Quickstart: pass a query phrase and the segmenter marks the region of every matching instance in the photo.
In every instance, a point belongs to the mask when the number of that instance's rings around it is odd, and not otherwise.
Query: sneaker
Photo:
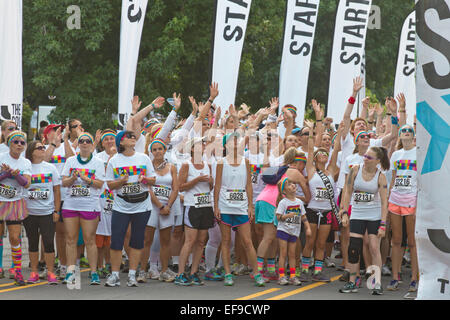
[[[241,264],[240,264],[236,270],[236,275],[244,275],[249,274],[247,273],[248,269],[245,265]]]
[[[387,285],[387,290],[392,291],[397,291],[399,288],[399,281],[397,280],[391,280],[388,286]]]
[[[344,270],[344,272],[340,278],[339,277],[339,281],[349,282],[350,274],[351,273],[347,270]]]
[[[194,285],[204,285],[204,283],[199,277],[197,272],[195,273],[191,275],[190,274],[191,282]]]
[[[59,280],[64,280],[66,276],[67,272],[67,267],[61,267],[60,269],[59,276]]]
[[[187,286],[193,285],[192,284],[192,282],[188,274],[184,273],[179,275],[175,278],[174,282],[176,285]]]
[[[214,268],[205,273],[204,278],[205,280],[216,281],[222,281],[224,278],[222,274],[218,273],[216,269]]]
[[[362,288],[362,280],[360,276],[357,276],[355,280],[355,283],[356,287],[361,288]]]
[[[372,291],[372,295],[383,295],[383,289],[380,283],[376,283],[378,284],[375,284],[375,288]]]
[[[137,287],[138,285],[138,281],[137,283],[136,276],[134,275],[130,275],[129,273],[128,277],[127,286],[130,287]]]
[[[413,280],[413,282],[412,280],[409,286],[408,292],[417,292],[417,282]]]
[[[147,281],[147,273],[145,271],[141,270],[141,272],[140,270],[136,279],[138,283],[146,283]]]
[[[57,257],[55,257],[54,266],[55,270],[59,265],[59,258]]]
[[[88,261],[86,257],[82,257],[80,258],[80,262],[79,264],[80,268],[89,268],[90,266]]]
[[[176,278],[177,274],[169,268],[166,270],[166,274],[167,273],[174,279]]]
[[[15,279],[15,270],[14,268],[10,268],[8,271],[9,275],[9,279]]]
[[[408,292],[402,297],[405,299],[411,300],[415,300],[417,297],[417,292]]]
[[[90,285],[100,285],[101,283],[99,276],[97,272],[93,272],[91,275],[90,280]]]
[[[226,274],[224,277],[224,285],[227,286],[232,286],[234,285],[234,281],[233,276],[232,274]]]
[[[301,282],[307,282],[311,281],[310,275],[309,272],[305,271],[302,271],[299,278]]]
[[[111,274],[108,278],[105,283],[105,286],[110,287],[120,286],[120,281],[119,277],[113,274]]]
[[[299,286],[302,284],[299,278],[297,277],[292,277],[289,279],[289,283],[290,285]]]
[[[280,277],[278,281],[278,284],[281,285],[288,285],[289,283],[288,278],[287,280],[286,276],[282,276],[284,277]]]
[[[264,278],[274,281],[277,281],[279,278],[278,272],[272,272],[266,271],[264,274]]]
[[[31,272],[30,276],[27,281],[27,284],[34,284],[39,282],[40,281],[39,274],[35,272]]]
[[[168,267],[167,271],[163,272],[160,273],[159,281],[168,282],[173,282],[175,280],[175,276],[170,273],[169,274],[169,269]]]
[[[387,265],[383,265],[382,268],[382,276],[391,276],[392,274],[388,266]]]
[[[47,268],[44,268],[42,272],[39,273],[39,279],[46,279],[47,277]]]
[[[323,274],[323,272],[317,272],[319,273],[315,273],[312,277],[312,281],[321,282],[330,282],[330,278]]]
[[[56,285],[58,284],[58,280],[55,274],[50,272],[48,272],[47,276],[47,280],[49,285]]]
[[[238,263],[234,263],[231,267],[231,272],[233,275],[237,275],[237,271],[239,267],[239,264]]]
[[[358,292],[358,289],[355,283],[349,281],[341,288],[339,290],[340,293],[354,293]]]
[[[261,274],[262,278],[266,283],[270,282],[271,281],[267,278],[265,276],[263,273],[259,273],[257,274]],[[250,278],[254,280],[254,275],[255,274],[251,273],[249,274]]]
[[[255,285],[259,287],[264,287],[266,282],[262,274],[258,273],[255,277],[254,275]]]
[[[26,284],[24,280],[23,275],[22,276],[21,270],[17,270],[15,273],[14,279],[15,281],[15,285],[20,286],[25,286]]]
[[[222,275],[222,277],[224,277],[226,273],[224,266],[222,266],[216,269],[218,273]]]
[[[75,274],[71,272],[67,272],[66,275],[66,276],[62,283],[65,284],[69,284],[67,283],[74,284],[75,284],[76,279],[75,278]]]
[[[3,268],[0,268],[0,279],[6,278],[5,277],[5,276]]]
[[[324,261],[325,259],[324,263],[325,261],[325,266],[328,268],[334,268],[336,266],[335,263],[330,260],[330,258],[325,258]]]
[[[111,274],[112,271],[112,267],[110,263],[106,263],[104,268],[104,272],[105,271],[109,274]]]
[[[147,278],[153,280],[159,280],[160,273],[157,269],[156,267],[151,267],[148,272],[147,274]]]

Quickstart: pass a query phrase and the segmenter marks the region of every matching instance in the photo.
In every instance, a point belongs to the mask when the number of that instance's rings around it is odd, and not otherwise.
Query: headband
[[[289,179],[287,177],[283,179],[281,185],[281,192],[282,194],[286,183]]]
[[[295,115],[297,112],[297,111],[295,107],[291,105],[290,105],[286,107],[286,109],[294,113]]]
[[[161,130],[162,127],[161,127],[157,129],[151,134],[151,138],[154,139],[155,139]]]
[[[87,137],[92,141],[90,142],[94,142],[94,137],[93,139],[92,135],[87,132],[83,132],[83,134],[82,132],[78,138],[78,143],[83,137]]]
[[[398,136],[400,137],[401,131],[403,129],[406,127],[411,128],[413,132],[413,136],[415,136],[415,132],[413,127],[410,125],[406,124],[404,125],[400,128],[398,132]]]
[[[157,143],[161,143],[159,144],[163,145],[164,149],[167,150],[167,147],[163,140],[159,139],[154,139],[156,140],[153,140],[149,146],[149,147],[148,151],[151,152],[151,148],[153,144]]]
[[[296,156],[295,159],[295,161],[300,161],[307,162],[307,161],[306,157],[300,156]]]
[[[334,146],[334,142],[336,138],[336,136],[339,134],[335,134],[332,138],[331,142],[332,146]]]
[[[101,139],[101,143],[103,142],[104,138],[108,137],[106,136],[111,136],[115,138],[116,136],[117,135],[113,132],[107,132],[102,135],[100,141]]]
[[[147,128],[151,126],[153,124],[155,124],[160,123],[158,119],[154,118],[153,118],[149,120],[145,123],[144,127]]]
[[[25,135],[22,131],[18,130],[14,131],[9,135],[9,136],[7,140],[7,145],[10,146],[10,144],[13,138],[18,137],[20,137],[26,141]]]
[[[365,131],[362,131],[360,132],[355,136],[354,141],[355,146],[356,144],[356,143],[358,139],[361,134],[366,134],[368,135],[369,133]]]

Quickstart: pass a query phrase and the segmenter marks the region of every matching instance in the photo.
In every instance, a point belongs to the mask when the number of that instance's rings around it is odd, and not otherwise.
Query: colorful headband
[[[154,139],[156,140],[153,140],[149,146],[149,147],[148,151],[151,152],[152,145],[156,143],[158,143],[162,144],[165,150],[167,150],[167,147],[163,140],[159,139]]]
[[[295,106],[291,105],[287,105],[286,108],[288,110],[294,113],[295,115],[297,112],[297,110]]]
[[[163,128],[161,127],[159,128],[152,133],[151,136],[152,139],[155,139],[161,130]]]
[[[334,145],[334,142],[338,134],[336,134],[332,137],[331,144]]]
[[[9,135],[7,142],[8,146],[10,146],[10,144],[13,138],[18,137],[20,137],[26,141],[26,139],[25,135],[22,131],[18,130],[14,131]]]
[[[413,136],[415,136],[415,132],[413,127],[410,125],[406,124],[404,125],[400,128],[398,132],[398,134],[399,138],[401,134],[401,130],[406,127],[410,128],[410,130],[411,128],[413,132]]]
[[[307,161],[306,157],[300,156],[296,156],[295,159],[295,161],[300,161],[307,162]]]
[[[287,177],[283,179],[281,185],[281,192],[282,194],[286,183],[289,179]]]
[[[101,143],[103,142],[104,138],[108,137],[106,136],[111,136],[115,138],[116,136],[116,134],[112,132],[107,132],[102,135],[100,141],[101,139]]]
[[[365,131],[362,131],[360,132],[355,136],[354,141],[355,146],[356,144],[356,143],[358,139],[361,134],[365,134],[369,135],[369,133]]]
[[[149,120],[148,120],[144,126],[145,128],[149,128],[152,124],[156,124],[160,123],[158,119],[154,118],[153,118]]]
[[[94,142],[94,139],[91,134],[87,132],[83,132],[83,134],[82,132],[78,138],[78,143],[83,137],[87,137],[92,141],[90,142]]]

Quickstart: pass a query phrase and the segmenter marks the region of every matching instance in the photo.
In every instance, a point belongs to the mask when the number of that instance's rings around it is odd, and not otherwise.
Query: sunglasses
[[[362,134],[357,138],[363,138],[361,139],[370,138],[370,135],[368,134]]]
[[[27,142],[20,140],[15,140],[11,142],[15,144],[17,144],[15,145],[21,144],[23,147],[26,143]]]
[[[316,156],[320,156],[318,155],[324,156],[328,156],[328,153],[327,153],[323,151],[318,151],[320,152],[317,152]]]
[[[92,144],[92,141],[89,139],[80,139],[79,142],[79,144]]]
[[[16,127],[8,127],[7,129],[8,131],[12,131],[16,130]]]
[[[366,155],[363,155],[364,158],[368,160],[374,160],[377,158],[364,154]]]
[[[44,150],[46,149],[45,146],[38,146],[40,147],[36,147],[35,150],[45,151]]]
[[[309,132],[304,132],[299,135],[301,136],[309,136]]]
[[[399,131],[402,133],[412,133],[414,132],[412,128],[404,128]]]
[[[79,124],[75,125],[71,125],[70,128],[70,129],[74,129],[78,127],[78,126],[82,127],[82,124],[77,125]]]
[[[127,133],[123,136],[129,139],[136,139],[136,136],[132,133]]]

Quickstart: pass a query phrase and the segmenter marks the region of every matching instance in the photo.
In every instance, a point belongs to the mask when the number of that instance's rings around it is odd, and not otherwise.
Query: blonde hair
[[[12,123],[17,127],[15,121],[11,120],[5,120],[1,125],[1,131],[0,144],[5,143],[6,143],[7,139],[6,135],[5,137],[5,132],[8,125]]]
[[[287,149],[284,154],[284,164],[288,165],[294,162],[297,155],[297,149],[294,147],[290,147],[292,148]]]

